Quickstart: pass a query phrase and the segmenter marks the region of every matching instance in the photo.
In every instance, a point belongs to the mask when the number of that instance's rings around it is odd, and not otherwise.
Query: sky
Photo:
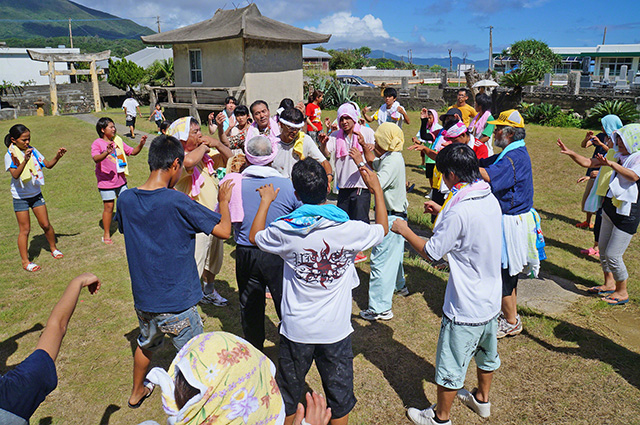
[[[452,55],[476,60],[487,59],[489,55],[489,26],[493,26],[493,51],[498,52],[516,41],[529,38],[542,40],[552,47],[592,47],[602,43],[604,28],[607,27],[606,44],[640,43],[640,18],[638,0],[611,0],[607,2],[588,0],[454,0],[390,1],[368,0],[255,0],[256,4],[263,15],[301,28],[333,35],[324,47],[333,49],[366,46],[406,57],[410,49],[413,57],[448,57],[448,49],[452,49]],[[220,8],[246,7],[248,0],[184,0],[180,1],[170,0],[113,0],[97,3],[93,0],[73,0],[78,3],[116,15],[128,18],[153,29],[157,28],[155,16],[160,16],[162,32],[209,19]]]

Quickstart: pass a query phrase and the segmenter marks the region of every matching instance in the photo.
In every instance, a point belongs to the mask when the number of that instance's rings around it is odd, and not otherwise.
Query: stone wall
[[[7,94],[3,94],[1,98],[2,108],[15,108],[17,112],[18,116],[34,115],[37,108],[33,102],[40,101],[45,102],[44,109],[46,114],[51,114],[50,101],[49,85],[36,85],[13,90]],[[76,113],[85,113],[92,112],[93,108],[93,96],[92,85],[89,81],[85,83],[65,84],[57,84],[57,91],[59,110],[61,114]],[[102,104],[105,106],[120,107],[125,97],[125,92],[111,85],[104,81],[100,81],[99,86]]]
[[[410,89],[404,90],[398,89],[399,94],[398,99],[399,103],[408,110],[419,110],[424,107],[438,110],[445,106],[443,99],[443,90],[436,87],[424,86],[415,86]],[[361,104],[369,105],[375,111],[384,101],[380,88],[360,87],[352,87],[350,93],[355,96],[357,101]]]

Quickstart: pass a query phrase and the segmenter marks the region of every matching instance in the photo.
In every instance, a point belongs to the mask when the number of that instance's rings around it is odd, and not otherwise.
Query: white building
[[[44,62],[31,61],[26,48],[15,48],[0,46],[0,81],[4,80],[15,85],[22,85],[26,82],[34,81],[36,85],[48,85],[49,81],[48,77],[39,75],[41,70],[48,71],[48,64]],[[44,48],[42,49],[29,49],[34,51],[48,53],[69,53],[80,54],[80,48]],[[56,84],[70,83],[70,76],[56,76]],[[67,70],[68,66],[66,62],[55,63],[56,70]]]

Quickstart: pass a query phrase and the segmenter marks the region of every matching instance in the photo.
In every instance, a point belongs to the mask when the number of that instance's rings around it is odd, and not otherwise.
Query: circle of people
[[[408,227],[403,124],[410,121],[393,88],[383,92],[385,102],[374,115],[350,102],[339,107],[336,122],[321,121],[322,92],[314,91],[306,107],[285,99],[273,117],[266,102],[258,99],[248,108],[229,96],[222,112],[208,116],[209,131],[219,138],[204,135],[196,118],[182,117],[168,125],[158,104],[149,119],[155,119],[160,134],[149,146],[150,177],[139,188],[127,188],[128,161],[146,145],[146,135],[132,148],[117,135],[114,121],[109,118],[99,118],[91,151],[103,207],[104,244],[112,244],[110,226],[117,198],[116,222],[124,236],[134,302],[140,330],[134,355],[133,388],[127,405],[137,409],[159,386],[170,424],[202,424],[219,418],[223,423],[346,424],[355,404],[351,334],[352,289],[360,284],[354,264],[367,259],[364,251],[371,249],[368,308],[359,315],[369,321],[393,319],[392,296],[408,296],[403,267],[405,239],[433,267],[449,270],[436,361],[437,404],[423,409],[409,408],[406,415],[416,424],[448,424],[455,397],[483,418],[490,415],[489,391],[493,372],[500,366],[497,339],[522,333],[522,321],[517,313],[516,290],[520,272],[535,277],[545,256],[539,215],[533,208],[533,179],[523,118],[517,110],[503,111],[496,120],[491,114],[491,98],[485,94],[476,95],[476,109],[467,104],[468,89],[458,91],[457,103],[440,116],[432,109],[421,111],[421,127],[408,150],[419,150],[432,189],[423,210],[434,218],[433,234],[426,242]],[[581,156],[557,140],[561,152],[586,169],[589,182],[582,204],[587,226],[595,213],[595,245],[584,253],[600,256],[605,283],[587,290],[613,305],[628,303],[627,272],[622,257],[640,221],[638,202],[640,166],[640,124],[623,125],[616,115],[603,117],[601,134],[588,133],[581,146],[597,148],[591,158]],[[0,380],[0,417],[24,424],[57,383],[55,362],[65,330],[83,286],[95,294],[101,285],[97,277],[88,273],[74,278],[53,311],[34,353]],[[11,173],[11,191],[19,229],[18,246],[24,270],[32,273],[41,269],[28,259],[29,209],[33,211],[56,259],[62,259],[41,191],[44,168],[53,168],[67,151],[61,147],[51,161],[30,144],[30,129],[18,123],[5,135],[5,169]],[[199,302],[223,307],[227,302],[212,285],[223,263],[223,241],[233,234],[236,244],[235,259],[243,338],[224,332],[205,333],[196,307]],[[278,368],[262,353],[265,337],[265,295],[271,293],[280,323]],[[178,352],[169,369],[149,368],[154,351],[161,347],[167,335]],[[315,359],[326,396],[305,393],[305,377]],[[471,392],[463,387],[470,358],[476,358],[478,386]],[[137,105],[131,95],[123,107],[133,138]],[[326,203],[331,186],[337,193],[337,204]],[[371,196],[374,200],[374,224],[370,223]],[[374,120],[379,124],[375,132],[367,125]],[[494,155],[493,146],[503,149]]]

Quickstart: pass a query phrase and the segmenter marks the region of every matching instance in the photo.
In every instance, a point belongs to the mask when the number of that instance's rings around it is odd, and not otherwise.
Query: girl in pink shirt
[[[148,136],[143,136],[138,146],[134,149],[124,143],[120,137],[116,135],[116,128],[114,122],[110,118],[104,117],[99,119],[96,125],[96,130],[99,137],[91,144],[91,154],[96,166],[95,170],[98,187],[104,206],[102,217],[104,232],[102,242],[109,245],[114,243],[110,237],[110,229],[115,201],[122,191],[127,189],[127,182],[128,168],[127,157],[136,155],[142,150]]]

